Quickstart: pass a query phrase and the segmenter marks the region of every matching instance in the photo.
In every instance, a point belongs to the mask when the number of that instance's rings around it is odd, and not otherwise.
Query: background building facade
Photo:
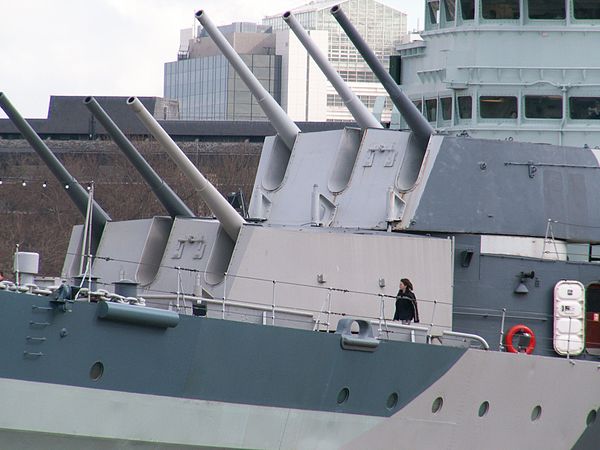
[[[197,38],[193,38],[179,48],[178,61],[166,63],[164,70],[164,94],[166,98],[180,100],[180,118],[184,120],[234,120],[238,121],[259,120],[267,120],[261,109],[233,68],[207,35],[200,33]],[[219,28],[245,63],[274,98],[279,102],[281,94],[280,84],[281,70],[281,56],[274,55],[275,37],[267,28],[251,23],[236,23]],[[188,33],[181,34],[187,37]]]
[[[219,28],[264,86],[295,121],[351,121],[352,117],[338,95],[282,19],[282,13],[264,18],[262,25],[238,23]],[[405,14],[373,0],[317,1],[291,11],[309,33],[318,47],[328,55],[329,60],[338,72],[369,109],[373,109],[377,98],[387,96],[385,91],[330,13],[330,8],[338,3],[386,67],[398,44],[407,39],[407,20]],[[180,117],[189,120],[266,120],[256,101],[234,71],[209,38],[200,34],[195,38],[189,39],[190,32],[184,32],[181,37],[185,41],[180,49],[177,61],[165,63],[164,97],[180,100]],[[384,111],[383,119],[389,118],[391,106]]]
[[[315,2],[290,10],[306,30],[317,30],[327,33],[327,42],[326,53],[332,65],[368,108],[372,110],[378,97],[387,97],[387,94],[342,29],[330,13],[331,6],[339,5],[384,65],[388,68],[390,55],[394,54],[396,46],[408,38],[406,14],[373,0],[360,0],[328,1]],[[325,81],[325,96],[326,120],[333,121],[341,120],[345,121],[353,119],[331,84]],[[280,31],[288,32],[288,27],[279,14],[263,18],[263,24],[272,26],[274,32]],[[389,117],[391,105],[386,108],[384,118]],[[281,100],[285,100],[284,92]]]

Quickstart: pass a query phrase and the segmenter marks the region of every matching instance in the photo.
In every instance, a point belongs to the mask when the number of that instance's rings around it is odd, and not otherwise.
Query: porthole
[[[438,397],[433,401],[432,408],[432,413],[437,413],[442,409],[443,403],[443,399],[442,397]]]
[[[393,392],[393,393],[389,395],[386,404],[387,408],[391,410],[392,409],[394,409],[397,405],[399,397],[397,393],[395,392]]]
[[[488,401],[484,401],[479,407],[478,416],[481,417],[485,416],[488,413],[489,409],[489,403]]]
[[[542,407],[539,405],[538,405],[534,407],[531,414],[531,421],[538,421],[541,416],[542,411]]]
[[[104,367],[103,363],[99,361],[97,361],[91,366],[89,374],[90,378],[95,381],[99,380],[102,376],[103,375]]]
[[[588,414],[586,420],[586,426],[589,426],[595,422],[597,414],[597,411],[595,410],[591,410]]]
[[[337,402],[338,404],[342,404],[346,402],[348,400],[349,394],[349,389],[346,387],[345,387],[339,391],[337,398]]]

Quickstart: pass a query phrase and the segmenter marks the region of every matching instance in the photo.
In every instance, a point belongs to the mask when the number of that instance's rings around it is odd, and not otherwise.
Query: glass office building
[[[281,17],[283,12],[263,19],[262,25],[247,23],[234,23],[220,28],[240,56],[263,85],[295,120],[353,121],[352,117],[331,85],[321,76],[311,74],[312,66],[307,65],[307,57],[303,48],[290,40],[295,38]],[[339,4],[376,54],[387,67],[397,45],[407,37],[406,15],[374,0],[337,0],[333,1],[317,1],[292,10],[295,16],[306,29],[314,32],[319,44],[328,54],[329,60],[351,88],[369,108],[373,107],[376,98],[388,95],[330,13],[330,7]],[[185,45],[180,49],[177,61],[166,63],[164,77],[164,97],[180,101],[180,118],[187,120],[268,120],[247,88],[208,37],[201,34],[196,38],[189,39],[191,32],[182,41]]]
[[[234,69],[208,36],[202,30],[195,39],[190,30],[182,30],[182,41],[177,61],[166,63],[164,67],[164,97],[179,100],[180,106],[180,118],[184,120],[225,120],[230,121],[267,120],[262,110]],[[274,38],[269,27],[247,22],[237,22],[219,28],[231,43],[244,62],[273,97],[279,102],[281,95],[281,57],[274,54]]]
[[[330,12],[331,6],[340,5],[344,12],[385,66],[389,67],[389,57],[394,53],[398,44],[407,39],[407,19],[406,14],[373,0],[339,0],[335,1],[318,1],[290,10],[306,30],[324,30],[328,32],[328,59],[344,80],[348,82],[353,90],[370,109],[378,97],[387,95],[369,68]],[[329,85],[327,93],[328,120],[351,120],[351,117],[338,94]],[[263,18],[263,25],[272,26],[274,31],[288,29],[280,14]]]

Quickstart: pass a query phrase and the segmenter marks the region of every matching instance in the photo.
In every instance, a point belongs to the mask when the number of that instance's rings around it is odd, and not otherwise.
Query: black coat
[[[415,294],[410,290],[406,288],[405,292],[398,291],[396,298],[395,307],[395,312],[393,320],[400,320],[404,321],[409,320],[414,320],[415,324],[419,322],[419,318],[417,304]]]

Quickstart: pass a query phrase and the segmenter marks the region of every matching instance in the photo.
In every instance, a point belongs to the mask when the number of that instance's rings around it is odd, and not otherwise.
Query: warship
[[[38,255],[32,252],[15,253],[15,282],[0,281],[0,388],[4,406],[0,411],[0,441],[4,448],[86,449],[131,448],[424,449],[597,448],[600,436],[600,272],[598,247],[600,243],[600,150],[471,138],[438,133],[396,84],[337,5],[330,10],[388,92],[410,129],[385,129],[332,71],[292,13],[283,17],[354,113],[356,127],[302,134],[239,58],[203,10],[195,15],[263,107],[277,134],[265,140],[247,213],[243,218],[217,191],[134,96],[126,103],[203,196],[215,218],[197,218],[146,162],[92,96],[84,102],[138,170],[166,208],[166,216],[118,222],[111,219],[89,192],[74,179],[1,92],[0,106],[61,183],[85,219],[73,229],[59,286],[42,286],[36,282]],[[400,278],[413,280],[421,322],[408,324],[391,321]]]

